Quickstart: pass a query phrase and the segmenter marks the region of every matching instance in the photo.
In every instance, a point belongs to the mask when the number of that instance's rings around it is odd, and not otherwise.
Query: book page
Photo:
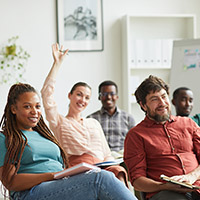
[[[54,175],[54,179],[59,179],[65,177],[71,176],[81,173],[91,170],[95,170],[100,171],[101,169],[99,167],[92,165],[82,162],[84,163],[81,163],[72,167],[66,169],[62,171],[55,174]]]
[[[174,180],[171,178],[164,175],[161,175],[160,177],[161,179],[166,181],[169,182],[180,185],[184,187],[186,187],[192,189],[200,189],[200,187],[187,183],[183,182],[181,182]]]

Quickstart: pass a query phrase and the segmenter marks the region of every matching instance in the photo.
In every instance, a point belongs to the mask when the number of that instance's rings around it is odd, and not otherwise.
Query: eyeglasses
[[[109,94],[111,97],[112,97],[116,95],[116,93],[114,92],[105,92],[103,93],[99,93],[99,96],[102,97],[108,97]]]

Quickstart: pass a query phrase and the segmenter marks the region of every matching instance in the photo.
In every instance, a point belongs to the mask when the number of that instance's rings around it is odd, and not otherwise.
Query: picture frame
[[[103,51],[104,47],[103,26],[103,19],[102,0],[56,0],[57,14],[57,40],[58,44],[62,45],[70,51],[68,52],[78,52]]]

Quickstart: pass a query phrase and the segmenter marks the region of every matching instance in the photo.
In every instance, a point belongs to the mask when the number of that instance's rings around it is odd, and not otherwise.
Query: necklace
[[[83,118],[77,119],[73,117],[69,116],[66,116],[66,118],[71,119],[78,122],[79,123],[83,124]]]

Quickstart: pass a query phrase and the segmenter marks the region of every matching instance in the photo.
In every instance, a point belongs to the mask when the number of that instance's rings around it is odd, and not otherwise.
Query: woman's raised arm
[[[67,49],[68,50],[63,50],[63,46],[62,45],[60,49],[59,46],[56,42],[56,44],[53,44],[52,47],[52,52],[54,60],[52,67],[47,77],[47,78],[52,77],[50,78],[55,78],[60,67],[65,57],[68,53],[69,50]]]

